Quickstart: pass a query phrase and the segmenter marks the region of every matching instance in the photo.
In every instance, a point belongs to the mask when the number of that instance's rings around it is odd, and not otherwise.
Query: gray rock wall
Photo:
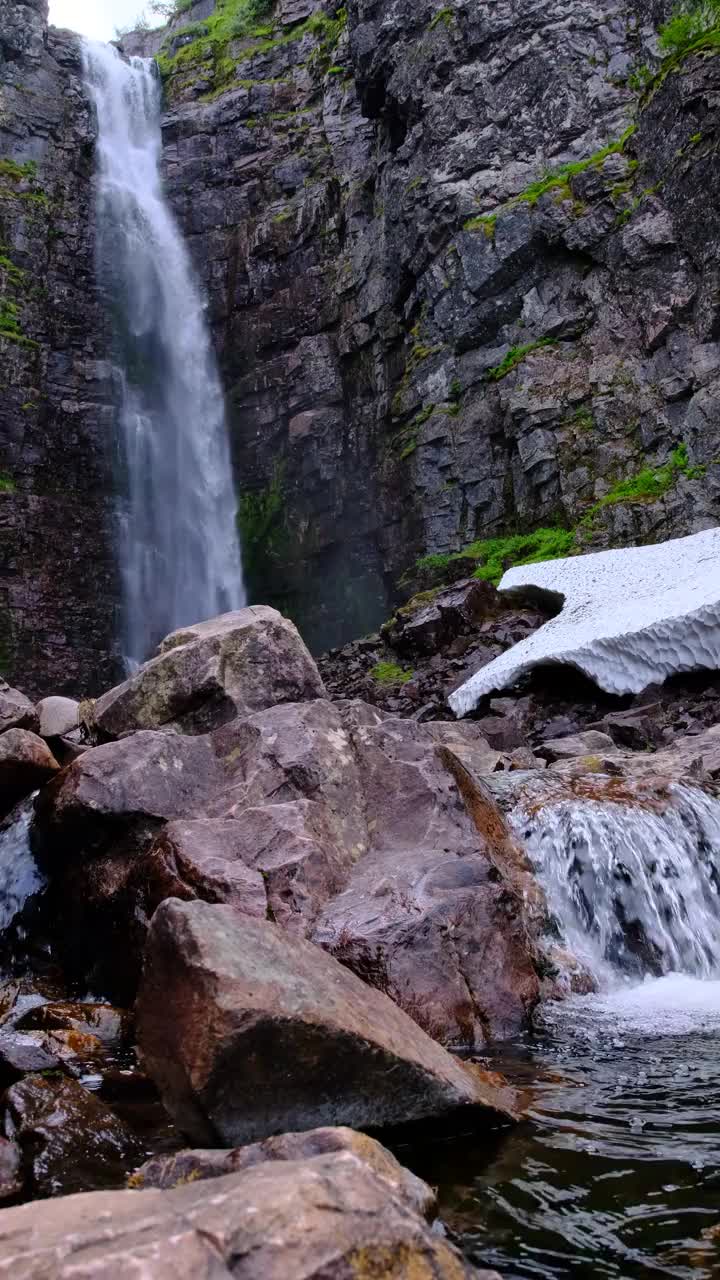
[[[454,550],[475,538],[557,524],[571,528],[620,480],[667,463],[672,450],[685,442],[691,463],[709,464],[705,475],[674,469],[665,493],[655,501],[610,504],[585,523],[579,546],[653,540],[715,524],[718,515],[720,354],[714,314],[717,215],[716,108],[720,62],[706,55],[684,63],[644,102],[632,76],[640,65],[657,69],[657,26],[671,6],[661,3],[524,0],[483,5],[457,0],[441,9],[436,0],[349,0],[347,28],[329,50],[323,29],[289,43],[276,37],[256,54],[257,41],[231,43],[220,71],[203,50],[170,70],[165,130],[168,183],[210,293],[212,317],[227,381],[239,482],[249,492],[245,520],[252,594],[288,609],[316,648],[368,630],[386,614],[400,576],[420,553]],[[577,172],[534,198],[531,185],[563,164],[589,162]],[[293,23],[333,7],[286,2],[276,16]],[[542,342],[500,379],[492,375],[507,356]],[[183,46],[176,29],[169,52]]]
[[[46,0],[0,0],[0,674],[18,681],[33,694],[61,691],[93,693],[116,673],[111,651],[112,617],[117,594],[109,542],[109,371],[106,365],[101,313],[95,296],[92,201],[93,131],[80,83],[78,41],[68,33],[48,31]]]

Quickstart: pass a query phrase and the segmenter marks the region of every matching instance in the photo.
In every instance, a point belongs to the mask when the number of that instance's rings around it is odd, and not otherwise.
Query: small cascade
[[[34,796],[21,805],[0,826],[0,938],[23,909],[30,898],[45,887],[45,880],[35,861],[30,845],[30,829],[33,812]]]
[[[86,42],[83,47],[86,88],[98,116],[97,172],[98,275],[114,326],[117,396],[119,403],[119,558],[124,590],[124,652],[131,666],[146,659],[160,640],[173,629],[241,606],[245,602],[236,521],[236,507],[223,394],[200,293],[195,281],[188,253],[161,186],[161,88],[153,60],[123,59],[113,46]]]
[[[662,809],[567,799],[530,814],[517,811],[512,821],[529,854],[566,947],[606,991],[624,980],[678,973],[704,979],[720,977],[720,802],[695,789],[675,785]]]

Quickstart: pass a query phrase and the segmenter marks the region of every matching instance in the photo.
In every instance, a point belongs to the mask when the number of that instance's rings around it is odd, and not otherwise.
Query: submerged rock
[[[320,675],[295,626],[275,610],[265,606],[252,606],[172,633],[163,641],[157,657],[144,664],[129,680],[100,697],[94,707],[94,722],[102,735],[113,738],[141,729],[175,728],[186,734],[205,733],[241,714],[248,714],[275,704],[325,696]]]
[[[388,1181],[351,1151],[343,1150],[304,1159],[269,1162],[208,1182],[194,1180],[172,1190],[102,1192],[73,1196],[44,1205],[41,1216],[33,1205],[9,1209],[0,1218],[0,1250],[3,1264],[15,1280],[67,1280],[81,1272],[84,1280],[148,1275],[157,1280],[285,1280],[295,1277],[312,1280],[363,1280],[367,1277],[420,1277],[437,1280],[497,1280],[496,1273],[475,1270],[444,1238],[434,1233],[401,1194],[395,1194]]]
[[[0,1201],[4,1201],[14,1198],[22,1192],[24,1181],[21,1152],[16,1144],[4,1138],[0,1138]]]
[[[126,1169],[142,1155],[142,1147],[132,1131],[91,1093],[74,1080],[67,1077],[35,1075],[27,1076],[8,1090],[4,1097],[3,1132],[20,1146],[27,1175],[33,1193],[41,1197],[67,1195],[90,1186],[109,1187],[123,1185]],[[2,1242],[2,1225],[0,1221],[0,1246]]]
[[[278,926],[246,918],[228,907],[170,901],[160,906],[151,925],[137,1010],[139,1043],[144,1062],[179,1128],[196,1142],[227,1145],[258,1140],[286,1129],[308,1129],[335,1123],[377,1128],[461,1112],[481,1125],[516,1117],[514,1094],[457,1061],[433,1041],[385,995],[368,987],[319,948],[287,936]]]

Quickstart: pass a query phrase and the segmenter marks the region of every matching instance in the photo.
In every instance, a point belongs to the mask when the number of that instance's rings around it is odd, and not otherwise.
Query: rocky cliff
[[[252,592],[288,608],[317,648],[369,629],[386,613],[400,575],[423,553],[447,553],[479,538],[544,527],[568,530],[577,548],[649,541],[715,524],[720,490],[718,405],[720,365],[716,292],[716,94],[720,68],[711,39],[693,53],[659,47],[658,31],[671,6],[634,0],[477,4],[351,0],[346,10],[308,0],[281,0],[267,24],[233,40],[199,5],[181,18],[159,53],[167,94],[165,133],[168,184],[205,279],[228,391]],[[216,14],[243,7],[226,0]]]
[[[316,650],[373,629],[395,603],[399,579],[419,555],[451,553],[476,540],[544,527],[564,531],[564,549],[650,541],[716,524],[720,491],[720,351],[717,302],[717,93],[720,71],[712,38],[661,50],[657,34],[671,4],[634,0],[474,4],[466,0],[349,0],[347,10],[313,0],[280,0],[265,12],[238,0],[200,0],[164,33],[131,37],[127,51],[158,53],[167,99],[164,133],[167,186],[205,284],[228,396],[251,596],[290,611]],[[77,79],[77,49],[66,35],[43,32],[42,12],[5,1],[0,76],[7,85],[1,151],[39,170],[5,181],[2,236],[21,271],[47,260],[46,300],[26,301],[22,333],[41,347],[4,340],[3,361],[12,371],[10,454],[1,511],[12,519],[2,583],[21,659],[15,675],[31,687],[39,671],[91,686],[115,597],[106,539],[103,342],[92,291],[91,129]],[[82,671],[66,662],[66,638],[84,655]],[[38,203],[14,198],[46,192],[53,216]],[[28,209],[38,225],[28,240]]]
[[[111,549],[109,447],[111,424],[109,367],[105,360],[102,313],[95,294],[92,196],[93,128],[80,77],[80,55],[77,37],[47,28],[47,0],[0,1],[0,674],[17,675],[33,693],[46,691],[51,684],[76,692],[95,689],[112,675],[113,610],[117,598]]]

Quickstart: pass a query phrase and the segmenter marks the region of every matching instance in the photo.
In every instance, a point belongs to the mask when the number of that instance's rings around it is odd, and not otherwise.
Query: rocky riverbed
[[[502,698],[487,699],[467,721],[450,720],[444,699],[466,671],[544,621],[537,609],[510,607],[492,587],[472,579],[458,581],[396,614],[382,632],[314,663],[293,625],[270,608],[252,607],[175,633],[132,677],[91,704],[50,697],[37,705],[9,686],[0,688],[0,864],[4,978],[0,994],[0,1192],[8,1209],[0,1215],[0,1242],[17,1275],[37,1276],[41,1257],[56,1258],[45,1275],[97,1274],[108,1248],[121,1274],[152,1256],[160,1276],[182,1264],[188,1276],[204,1274],[208,1239],[225,1223],[213,1250],[224,1275],[334,1276],[394,1275],[475,1276],[447,1239],[423,1225],[433,1194],[359,1129],[398,1146],[471,1132],[488,1159],[522,1118],[530,1100],[520,1077],[510,1084],[491,1065],[496,1044],[525,1034],[545,1001],[592,989],[597,981],[585,957],[562,952],[550,883],[537,874],[532,831],[556,805],[590,804],[683,823],[687,795],[712,799],[720,771],[717,677],[687,677],[636,699],[613,700],[580,684],[540,685],[536,676]],[[620,945],[662,971],[661,947],[620,920]],[[71,1196],[38,1220],[22,1201]],[[96,1220],[110,1223],[99,1244]]]

